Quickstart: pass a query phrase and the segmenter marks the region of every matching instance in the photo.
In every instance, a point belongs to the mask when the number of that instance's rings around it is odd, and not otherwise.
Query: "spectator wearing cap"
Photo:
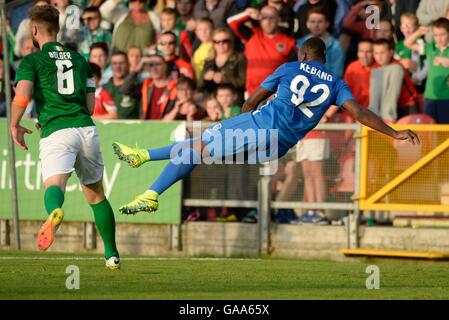
[[[100,6],[100,12],[104,19],[114,24],[112,39],[112,49],[126,52],[131,47],[138,47],[143,51],[148,47],[156,43],[156,35],[160,30],[160,19],[154,11],[146,11],[145,7],[148,0],[130,0],[128,8],[120,6],[121,0],[108,0]]]
[[[266,6],[260,11],[254,8],[247,8],[244,12],[228,18],[229,26],[232,30],[242,41],[245,47],[244,53],[247,60],[246,87],[247,94],[252,94],[263,81],[268,76],[282,64],[289,61],[293,61],[297,59],[296,46],[294,39],[282,33],[278,32],[279,16],[278,12],[274,7]],[[261,22],[259,26],[255,26],[249,27],[244,23],[251,19]]]

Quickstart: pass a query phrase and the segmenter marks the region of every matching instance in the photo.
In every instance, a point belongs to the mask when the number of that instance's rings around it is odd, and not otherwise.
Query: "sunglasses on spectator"
[[[176,41],[172,41],[166,42],[161,41],[161,42],[158,43],[162,46],[171,45],[176,45]]]
[[[216,44],[228,44],[230,43],[230,39],[225,39],[221,40],[215,40],[213,41],[215,45]]]
[[[261,15],[260,20],[275,20],[276,18],[277,17],[265,15]]]

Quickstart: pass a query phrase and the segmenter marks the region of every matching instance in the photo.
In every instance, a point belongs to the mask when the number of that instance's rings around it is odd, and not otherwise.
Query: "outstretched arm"
[[[392,128],[386,124],[376,115],[372,112],[367,109],[363,108],[354,100],[348,100],[343,103],[343,107],[351,113],[357,121],[373,129],[391,137],[398,140],[406,140],[413,144],[420,144],[420,141],[416,133],[410,130],[405,130],[397,131]]]
[[[269,98],[273,93],[273,92],[267,90],[261,87],[259,87],[245,102],[242,107],[242,112],[246,112],[254,110],[260,103],[261,102]]]

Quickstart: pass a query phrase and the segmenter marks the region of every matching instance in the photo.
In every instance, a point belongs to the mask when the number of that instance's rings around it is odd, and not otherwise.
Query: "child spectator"
[[[83,56],[88,60],[91,45],[94,43],[102,42],[106,43],[110,48],[111,44],[111,35],[109,31],[103,29],[100,25],[101,21],[101,17],[99,9],[96,7],[89,7],[84,10],[82,15],[82,19],[84,26],[82,30],[83,34],[83,39],[79,45],[79,53]]]
[[[161,14],[161,33],[167,32],[171,32],[175,35],[176,39],[175,38],[175,43],[178,47],[179,56],[186,61],[190,61],[192,52],[192,44],[188,34],[185,30],[181,30],[177,28],[177,13],[174,9],[170,8],[165,8]],[[158,39],[158,41],[160,37],[160,33]]]
[[[399,61],[393,59],[394,51],[394,43],[385,39],[379,39],[374,44],[373,51],[374,59],[376,63],[375,68],[371,71],[370,90],[370,109],[375,112],[384,119],[388,121],[395,121],[399,118],[417,112],[417,92],[415,86],[411,80],[409,73],[402,66]]]
[[[418,43],[418,39],[428,32],[428,27],[420,27],[410,38],[405,40],[406,46],[412,50],[418,52],[425,52],[428,62],[428,72],[424,95],[425,112],[434,118],[437,123],[449,123],[449,34],[449,20],[445,18],[439,18],[431,24],[433,39],[432,43],[423,44]]]
[[[206,117],[202,120],[207,121],[216,122],[221,120],[223,112],[223,111],[219,103],[214,96],[210,96],[205,100],[204,104],[204,108],[206,112]]]
[[[221,120],[228,119],[241,113],[241,107],[236,104],[237,96],[235,90],[231,85],[227,84],[221,84],[217,87],[216,98],[221,107],[222,113]]]
[[[194,68],[195,74],[195,78],[198,79],[200,78],[203,70],[205,61],[209,55],[209,52],[213,46],[212,36],[214,25],[211,19],[207,18],[203,18],[198,20],[196,25],[195,34],[197,38],[200,42],[200,44],[193,53],[192,60],[192,64]]]
[[[306,25],[310,33],[308,35],[297,40],[297,46],[299,47],[308,39],[312,37],[319,37],[326,43],[326,66],[332,73],[338,77],[342,77],[344,71],[345,53],[339,41],[326,31],[330,24],[324,8],[320,7],[309,9]]]
[[[400,30],[405,38],[399,41],[396,46],[396,57],[401,63],[411,74],[413,83],[415,83],[419,92],[423,92],[424,90],[423,82],[427,75],[427,62],[426,57],[418,52],[413,51],[406,47],[404,39],[409,39],[419,28],[418,18],[415,14],[406,12],[400,16]],[[424,40],[421,38],[417,40],[422,45],[424,44]]]
[[[115,102],[111,94],[104,88],[100,86],[101,74],[101,68],[97,65],[93,63],[90,63],[90,67],[95,81],[96,86],[95,97],[95,105],[94,112],[92,117],[95,119],[118,119],[117,106],[116,108]]]

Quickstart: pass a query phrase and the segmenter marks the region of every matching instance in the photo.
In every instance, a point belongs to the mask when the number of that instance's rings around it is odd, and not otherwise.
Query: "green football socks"
[[[64,200],[64,194],[60,187],[55,185],[52,185],[46,189],[44,197],[45,208],[46,208],[48,214],[52,213],[54,209],[60,208],[62,207]]]
[[[100,202],[96,204],[91,205],[92,209],[93,209],[95,222],[103,241],[104,245],[105,255],[105,259],[108,259],[113,256],[119,257],[118,251],[116,247],[115,236],[115,220],[113,210],[108,200],[106,198]]]

